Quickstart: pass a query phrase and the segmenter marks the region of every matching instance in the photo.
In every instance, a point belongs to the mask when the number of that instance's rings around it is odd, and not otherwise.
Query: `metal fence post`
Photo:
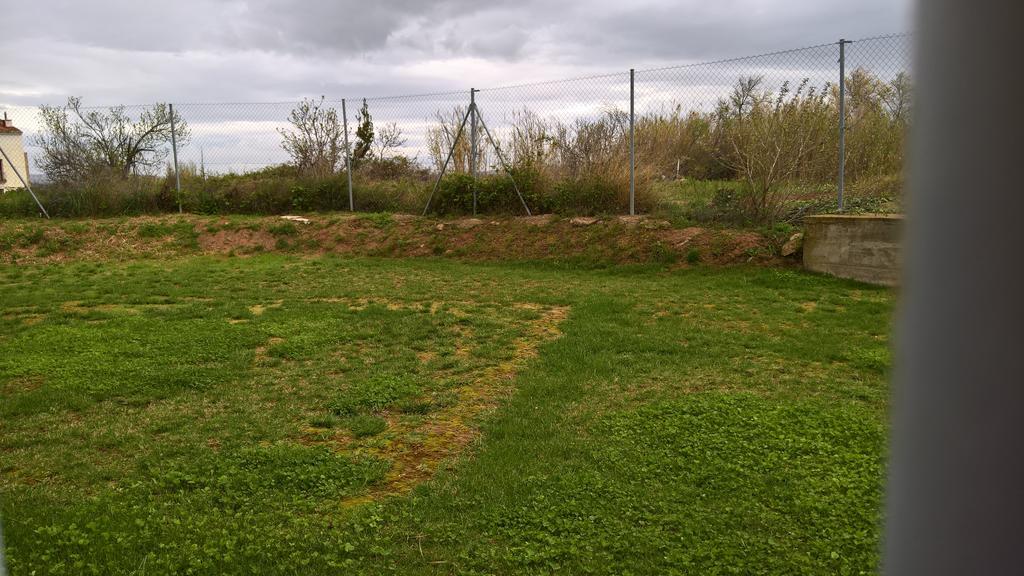
[[[350,211],[354,211],[354,201],[352,179],[351,156],[348,135],[346,100],[342,98],[343,125],[344,135],[344,143],[346,164],[347,184],[348,190]]]
[[[630,178],[629,201],[629,215],[635,215],[635,104],[635,70],[630,68]]]
[[[851,42],[840,38],[839,45],[839,133],[839,151],[837,184],[838,188],[838,211],[842,212],[844,208],[845,164],[845,148],[846,128],[845,105],[845,45]]]
[[[180,174],[178,162],[176,139],[176,119],[173,104],[169,104],[171,131],[172,156],[175,175],[177,202],[179,210],[179,214],[183,213],[181,194],[181,189]]]
[[[473,215],[477,216],[477,205],[478,201],[476,181],[477,173],[477,155],[478,151],[477,144],[477,115],[475,101],[476,88],[471,88],[470,111],[470,142],[471,146],[470,155],[470,171],[472,191],[473,207]]]

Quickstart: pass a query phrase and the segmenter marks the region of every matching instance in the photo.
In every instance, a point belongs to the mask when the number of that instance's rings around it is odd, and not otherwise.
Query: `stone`
[[[596,217],[573,217],[569,222],[574,226],[589,226],[594,224],[600,221],[600,219]]]
[[[799,253],[803,245],[803,233],[794,233],[781,248],[780,255],[784,257],[789,257]]]
[[[466,219],[458,220],[455,224],[457,228],[464,229],[470,229],[485,223],[481,220],[476,218],[468,218]]]
[[[435,226],[436,230],[440,231],[444,230],[445,226],[443,223],[440,223]]]
[[[308,224],[312,222],[307,218],[301,216],[291,215],[284,215],[279,218],[290,221],[297,222],[304,224]]]
[[[665,229],[671,228],[671,223],[666,220],[653,220],[649,219],[642,222],[641,225],[642,228],[650,230]]]

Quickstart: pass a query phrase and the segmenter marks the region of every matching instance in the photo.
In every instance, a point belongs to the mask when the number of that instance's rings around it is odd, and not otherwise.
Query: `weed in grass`
[[[273,224],[267,227],[267,232],[274,236],[279,238],[284,237],[293,237],[298,235],[299,231],[295,223],[288,221]]]
[[[413,414],[424,415],[432,411],[435,407],[434,403],[428,400],[412,399],[404,399],[395,403],[395,408],[400,412],[404,414]]]
[[[41,244],[44,240],[46,236],[44,228],[40,227],[27,227],[29,228],[24,228],[14,237],[16,238],[15,242],[17,246],[26,247]]]
[[[363,414],[348,417],[345,423],[355,438],[363,438],[377,435],[384,431],[387,427],[387,422],[378,416]]]
[[[339,415],[355,415],[365,410],[374,411],[382,410],[389,407],[396,402],[409,399],[421,388],[409,378],[398,375],[382,375],[378,374],[356,383],[332,404],[332,410]]]
[[[652,247],[652,261],[664,264],[672,264],[678,261],[679,257],[679,253],[675,250],[661,242],[656,242]]]
[[[310,426],[315,428],[330,429],[335,427],[338,423],[338,419],[332,414],[326,414],[314,418],[310,420]]]
[[[368,223],[379,229],[385,229],[389,228],[395,224],[395,220],[391,214],[386,212],[377,212],[373,213],[363,214],[358,215],[359,219]]]
[[[173,235],[175,230],[173,225],[164,223],[148,222],[140,224],[136,232],[140,238],[156,238]]]

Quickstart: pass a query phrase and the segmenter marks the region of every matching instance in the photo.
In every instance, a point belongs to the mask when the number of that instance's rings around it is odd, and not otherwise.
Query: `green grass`
[[[702,267],[673,273],[654,266],[581,271],[568,265],[483,265],[441,260],[350,259],[265,255],[244,258],[211,258],[0,267],[0,504],[11,574],[555,574],[685,574],[872,573],[876,570],[886,434],[890,291],[788,270]]]
[[[727,190],[737,194],[742,186],[741,182],[728,180],[688,180],[654,182],[653,193],[657,199],[651,215],[671,221],[675,227],[706,225],[711,218],[705,216],[711,212],[712,202],[717,191]]]

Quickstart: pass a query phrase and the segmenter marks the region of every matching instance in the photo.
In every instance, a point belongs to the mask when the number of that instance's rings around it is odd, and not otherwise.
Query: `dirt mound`
[[[673,228],[670,222],[642,217],[589,218],[585,224],[551,215],[527,217],[494,217],[443,219],[383,214],[318,214],[288,219],[279,217],[210,217],[193,215],[62,221],[17,220],[0,222],[0,262],[19,263],[162,257],[196,254],[245,255],[264,252],[309,253],[314,254],[333,253],[368,256],[421,257],[443,256],[471,260],[550,260],[616,264],[653,262],[681,266],[701,264],[781,263],[775,243],[753,231],[693,227]]]

